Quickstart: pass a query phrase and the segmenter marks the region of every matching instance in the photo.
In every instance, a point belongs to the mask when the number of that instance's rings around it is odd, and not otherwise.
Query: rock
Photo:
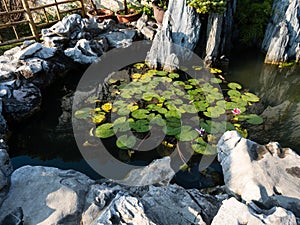
[[[136,25],[135,27],[139,30],[143,30],[141,29],[147,25],[148,17],[144,12],[143,15],[137,20]]]
[[[154,29],[148,26],[146,26],[141,29],[141,33],[145,36],[145,38],[149,40],[153,40],[156,32]]]
[[[40,109],[41,101],[41,93],[39,88],[37,88],[34,84],[30,83],[23,83],[19,88],[15,88],[12,92],[12,97],[10,98],[4,98],[3,101],[3,108],[8,117],[17,121],[21,120],[30,116],[35,112]]]
[[[14,60],[13,60],[11,56],[2,55],[1,57],[0,55],[0,82],[4,81],[9,80],[15,79],[16,77],[15,73],[14,73],[20,63],[18,61]]]
[[[171,56],[183,57],[186,61],[191,55],[186,53],[186,49],[190,50],[194,50],[198,42],[201,25],[199,17],[195,10],[187,5],[185,0],[183,1],[170,0],[169,2],[168,9],[164,15],[163,23],[161,29],[158,30],[153,42],[151,49],[147,56],[146,60],[150,66],[150,67],[157,68],[166,64],[166,62],[178,62],[178,60],[173,60],[167,59]],[[173,65],[167,65],[171,68],[168,70],[173,70],[179,67],[178,63]],[[174,45],[178,45],[183,48],[174,47]]]
[[[233,31],[234,17],[236,6],[236,1],[228,1],[227,5],[226,10],[223,14],[210,13],[208,17],[207,28],[207,39],[205,45],[206,45],[205,60],[206,65],[211,67],[216,65],[223,55],[229,55],[232,45],[232,35]]]
[[[174,170],[172,169],[170,164],[171,162],[171,158],[169,157],[164,157],[164,158],[156,160],[155,160],[147,166],[140,169],[136,169],[131,171],[130,172],[126,177],[124,180],[119,180],[118,183],[121,183],[126,185],[137,186],[143,186],[155,184],[166,185],[171,181],[175,174]]]
[[[20,73],[23,77],[27,79],[32,77],[41,72],[42,70],[43,72],[43,60],[42,60],[38,58],[33,58],[29,60],[27,60],[25,65],[19,67],[15,72]]]
[[[40,43],[35,43],[20,51],[16,52],[13,56],[15,60],[23,60],[27,58],[33,57],[36,52],[37,52],[43,48],[43,45]]]
[[[1,207],[0,221],[7,215],[8,215],[17,207],[15,206],[23,208],[24,220],[24,224],[32,225],[37,224],[43,225],[56,224],[72,225],[80,223],[82,209],[84,205],[84,199],[91,183],[93,183],[88,177],[78,172],[71,170],[64,171],[54,168],[25,166],[20,168],[13,172],[11,179],[11,186],[6,198]]]
[[[107,49],[107,44],[104,38],[100,41],[95,40],[91,41],[89,41],[85,39],[80,39],[82,40],[79,40],[74,48],[69,48],[64,51],[65,55],[71,58],[76,62],[78,62],[82,64],[90,64],[99,60],[99,56],[101,56],[103,52]]]
[[[146,194],[142,196],[141,200],[145,208],[145,212],[152,221],[157,224],[162,224],[166,225],[171,224],[206,224],[201,217],[201,213],[202,209],[184,189],[176,185],[170,185],[166,187],[158,187],[150,186],[149,190]]]
[[[222,136],[217,145],[218,151],[218,160],[220,161],[224,175],[224,182],[229,191],[235,195],[239,196],[248,203],[254,200],[258,204],[268,208],[275,206],[279,206],[291,211],[298,217],[300,216],[300,194],[299,190],[300,182],[300,157],[290,149],[282,149],[279,144],[274,142],[263,146],[249,140],[243,138],[235,131],[228,131]]]
[[[143,206],[139,199],[138,199],[127,194],[118,193],[111,203],[103,211],[97,220],[97,223],[100,224],[110,225],[117,224],[138,224],[153,225],[156,223],[154,223],[149,219],[145,213],[144,207]]]
[[[0,139],[0,205],[1,205],[8,191],[8,190],[10,183],[10,177],[13,171],[13,168],[10,160],[7,151],[6,152],[7,147],[5,144],[3,139]],[[1,218],[0,220],[1,222]]]
[[[266,224],[271,225],[296,225],[296,219],[293,213],[284,209],[280,207],[275,207],[269,210],[266,210],[262,213],[261,211],[257,212],[252,208],[238,201],[234,197],[223,201],[222,205],[217,214],[214,218],[211,224],[214,225],[226,224],[227,225],[243,224],[254,225],[262,225]]]
[[[120,29],[120,30],[113,32],[111,32],[104,34],[104,37],[107,38],[108,42],[110,47],[119,48],[124,48],[130,46],[136,34],[136,31],[134,30],[130,30]]]
[[[273,4],[272,13],[272,17],[267,27],[262,45],[262,49],[266,52],[265,63],[276,64],[283,62],[294,60],[297,62],[300,60],[300,26],[298,18],[300,15],[300,4],[299,0],[275,0]]]

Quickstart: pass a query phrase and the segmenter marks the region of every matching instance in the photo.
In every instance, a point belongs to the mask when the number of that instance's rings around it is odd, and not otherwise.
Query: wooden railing
[[[22,42],[26,40],[35,39],[37,42],[40,38],[39,30],[45,27],[48,27],[62,19],[63,15],[70,13],[77,12],[81,12],[82,16],[86,15],[85,14],[84,9],[83,0],[64,0],[60,1],[54,0],[54,3],[51,3],[38,6],[30,7],[27,0],[21,0],[23,9],[10,10],[7,0],[0,0],[0,3],[2,3],[2,7],[5,11],[0,12],[0,41],[0,46],[16,43]],[[63,11],[59,9],[59,5],[73,3],[75,2],[79,3],[79,7],[72,8],[68,10]],[[36,10],[43,13],[44,22],[35,22],[33,16]],[[1,31],[5,29],[13,29],[13,37],[8,39],[7,37],[3,38],[3,33]],[[55,7],[55,17],[50,18],[45,10],[50,7]],[[17,29],[18,26],[22,26],[26,28],[27,26],[27,35],[20,35],[21,32]],[[10,18],[17,14],[22,15],[19,20],[15,20]],[[1,17],[5,17],[6,19],[5,23],[1,22]]]

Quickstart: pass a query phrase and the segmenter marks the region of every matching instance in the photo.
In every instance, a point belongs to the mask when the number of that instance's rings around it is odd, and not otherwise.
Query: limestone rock
[[[4,145],[4,140],[2,139],[0,139],[0,205],[1,205],[7,193],[10,183],[10,177],[13,171],[13,168],[8,154],[6,150],[7,146]],[[0,220],[1,222],[1,218]]]
[[[275,207],[269,210],[264,210],[264,212],[258,212],[254,209],[238,201],[234,197],[223,201],[222,205],[217,214],[214,218],[211,224],[216,225],[224,224],[229,225],[243,224],[252,225],[265,225],[263,224],[272,225],[296,225],[296,219],[293,213],[284,209],[280,207]]]
[[[168,9],[164,15],[163,23],[161,29],[158,29],[157,34],[156,34],[150,51],[147,56],[146,61],[149,63],[150,67],[157,68],[161,66],[165,66],[166,62],[174,62],[174,65],[168,65],[169,70],[173,70],[179,67],[177,62],[181,62],[177,60],[170,60],[169,57],[174,56],[187,60],[190,56],[186,53],[186,49],[190,50],[194,50],[196,46],[199,39],[199,35],[201,26],[200,20],[198,15],[193,8],[186,5],[186,0],[181,1],[173,0],[169,1]],[[177,45],[181,47],[175,47],[174,45]]]
[[[14,171],[11,178],[11,186],[6,198],[1,207],[0,221],[7,215],[9,215],[16,207],[20,207],[23,209],[24,219],[24,224],[33,225],[38,224],[42,225],[61,224],[68,225],[80,224],[80,213],[83,207],[85,195],[88,190],[89,186],[92,182],[88,177],[78,172],[70,170],[64,171],[54,168],[25,166]]]
[[[15,209],[9,214],[4,218],[2,222],[0,220],[0,224],[3,225],[22,225],[23,223],[23,211],[21,207],[18,207]]]
[[[119,48],[124,48],[130,46],[136,34],[136,32],[137,31],[133,30],[119,29],[121,30],[111,32],[104,34],[104,37],[107,38],[108,42],[110,47]]]
[[[266,53],[265,63],[277,64],[288,61],[293,60],[297,62],[300,60],[300,26],[299,22],[300,10],[300,0],[275,0],[273,4],[271,21],[269,23],[266,30],[264,39],[262,44],[262,48]]]
[[[248,203],[252,201],[258,202],[268,209],[274,206],[280,206],[291,211],[299,218],[300,212],[300,194],[299,190],[300,182],[300,157],[290,149],[282,149],[278,143],[270,143],[264,146],[243,138],[235,131],[228,131],[222,136],[217,145],[218,151],[218,159],[221,163],[224,175],[224,183],[231,193],[239,196]]]
[[[102,54],[107,48],[105,39],[102,40],[102,42],[96,40],[90,41],[89,41],[85,39],[80,39],[82,40],[79,40],[74,48],[69,48],[64,51],[65,55],[71,58],[76,62],[78,62],[82,64],[89,64],[97,61]]]
[[[16,72],[21,74],[21,75],[27,79],[32,77],[42,71],[43,71],[43,60],[42,60],[38,58],[33,58],[29,60],[27,60],[25,65],[19,67],[16,71]]]
[[[141,169],[132,170],[126,177],[124,180],[118,181],[118,183],[135,186],[143,186],[155,184],[165,185],[169,184],[169,183],[174,176],[175,174],[174,170],[172,169],[170,164],[171,162],[171,158],[169,157],[164,157],[164,158],[156,160],[149,164],[148,166]]]
[[[20,87],[16,88],[12,91],[12,97],[10,98],[4,98],[3,101],[3,107],[9,118],[18,121],[22,119],[26,118],[31,115],[38,110],[39,110],[41,103],[41,94],[40,89],[35,86],[34,84],[24,82]]]
[[[169,224],[206,224],[203,220],[200,213],[202,210],[199,206],[184,189],[176,185],[169,185],[171,186],[163,187],[159,188],[159,187],[150,186],[149,191],[142,198],[142,202],[145,207],[146,213],[152,221],[158,224],[168,225]]]

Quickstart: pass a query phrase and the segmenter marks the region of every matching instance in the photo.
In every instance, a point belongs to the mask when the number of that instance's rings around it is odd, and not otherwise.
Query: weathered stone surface
[[[138,198],[128,195],[129,194],[118,193],[108,206],[103,211],[97,220],[98,225],[99,224],[105,224],[109,225],[118,224],[138,224],[153,225],[156,223],[153,223],[145,213],[144,207],[140,200]]]
[[[8,191],[8,190],[10,183],[10,177],[13,171],[13,168],[10,160],[7,151],[6,152],[7,147],[3,139],[1,137],[0,142],[0,205],[1,205]],[[0,220],[1,222],[1,218]]]
[[[12,97],[10,98],[4,98],[3,101],[3,108],[7,114],[9,118],[18,121],[22,119],[26,118],[31,115],[38,110],[39,110],[41,103],[41,93],[39,88],[37,88],[34,84],[30,83],[22,83],[20,87],[15,87],[13,91],[12,92]]]
[[[80,214],[84,204],[85,195],[88,190],[89,186],[92,182],[88,177],[78,172],[70,170],[64,171],[54,168],[25,166],[14,171],[11,178],[11,186],[6,198],[1,207],[0,221],[7,215],[11,213],[16,207],[20,207],[23,209],[24,217],[24,224],[31,225],[40,224],[38,225],[62,224],[69,225],[79,224],[81,218]]]
[[[214,218],[211,224],[214,225],[226,224],[227,225],[243,224],[252,225],[261,225],[265,224],[272,225],[296,225],[296,219],[293,213],[284,209],[280,207],[275,207],[269,210],[262,210],[256,211],[257,207],[254,208],[254,209],[238,201],[234,197],[223,201],[222,205],[217,214]]]
[[[154,161],[146,167],[144,167],[141,169],[132,170],[126,177],[124,180],[118,181],[118,183],[121,183],[126,185],[143,186],[155,184],[165,185],[169,184],[169,183],[174,176],[175,174],[174,170],[172,169],[170,164],[171,162],[171,158],[169,157],[165,157],[161,159],[159,159]]]
[[[76,62],[78,62],[82,64],[89,64],[97,61],[102,54],[107,48],[107,44],[104,38],[102,40],[98,42],[97,40],[89,41],[85,39],[80,39],[76,44],[74,48],[69,48],[64,51],[65,55],[71,58]]]
[[[300,26],[299,22],[300,10],[300,0],[275,0],[273,4],[271,21],[269,23],[266,30],[264,39],[262,44],[262,48],[266,53],[265,63],[277,64],[283,62],[294,60],[297,62],[300,60]]]
[[[232,36],[234,20],[234,16],[236,8],[236,1],[228,1],[227,4],[226,11],[222,14],[213,13],[209,14],[208,18],[207,29],[207,39],[205,44],[206,46],[205,59],[205,63],[209,66],[215,66],[224,60],[220,59],[229,54],[232,46]]]
[[[170,60],[169,57],[175,57],[184,58],[186,61],[189,57],[189,54],[187,54],[185,49],[192,50],[195,48],[199,39],[199,36],[201,25],[199,17],[195,10],[187,5],[185,0],[181,1],[171,0],[169,1],[168,10],[165,12],[162,27],[157,32],[153,41],[151,49],[147,56],[146,61],[149,63],[150,67],[156,68],[160,66],[166,67],[164,68],[168,70],[172,70],[180,66],[176,63],[180,61],[174,59]],[[183,48],[175,48],[174,45],[178,45]],[[176,64],[172,64],[168,65],[166,62],[171,62]]]
[[[90,20],[81,18],[81,16],[77,14],[72,14],[72,15],[65,17],[60,21],[51,27],[47,29],[42,29],[42,34],[45,46],[50,47],[63,47],[66,45],[68,45],[71,40],[75,41],[74,46],[78,40],[83,39],[91,39],[96,36],[100,34],[101,30],[98,27],[97,21],[92,19]]]
[[[15,72],[20,73],[23,77],[27,79],[32,77],[42,71],[43,71],[43,61],[45,61],[38,58],[33,58],[31,59],[26,61],[26,64],[19,67]]]
[[[130,46],[136,34],[136,32],[137,31],[133,30],[119,29],[121,30],[111,32],[104,34],[104,37],[106,37],[108,41],[110,47],[120,48],[124,48]]]
[[[223,135],[218,143],[218,159],[221,163],[224,175],[224,181],[226,186],[231,193],[239,196],[247,202],[256,201],[268,208],[275,206],[280,206],[288,210],[292,211],[295,215],[299,217],[300,207],[300,194],[299,190],[300,182],[300,157],[290,149],[282,149],[276,142],[263,146],[243,138],[235,131],[228,131]]]

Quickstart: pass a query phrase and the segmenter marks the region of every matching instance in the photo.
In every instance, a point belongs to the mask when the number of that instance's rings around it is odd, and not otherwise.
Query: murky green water
[[[265,124],[261,126],[254,127],[249,129],[249,137],[258,143],[265,144],[271,141],[278,141],[284,147],[290,147],[299,152],[300,132],[300,67],[294,67],[279,69],[275,66],[263,65],[263,57],[260,53],[251,50],[235,53],[236,57],[231,60],[230,68],[229,72],[225,76],[227,80],[240,82],[247,89],[261,97],[261,103],[254,107],[255,113],[263,113],[266,119]],[[54,166],[63,169],[75,169],[84,173],[95,179],[101,178],[82,158],[74,139],[71,125],[62,127],[58,126],[59,122],[58,118],[62,111],[60,107],[61,103],[60,101],[61,97],[67,95],[69,89],[75,89],[81,74],[78,74],[76,78],[73,73],[64,83],[60,82],[46,92],[41,113],[30,120],[14,126],[10,125],[12,131],[12,135],[9,142],[10,149],[9,151],[14,167],[17,168],[23,165],[33,165]],[[220,167],[215,164],[211,169],[214,174],[205,184],[201,183],[204,179],[202,174],[199,173],[192,168],[192,174],[185,173],[178,176],[176,182],[182,185],[187,184],[186,187],[210,186],[219,182],[218,174]]]

